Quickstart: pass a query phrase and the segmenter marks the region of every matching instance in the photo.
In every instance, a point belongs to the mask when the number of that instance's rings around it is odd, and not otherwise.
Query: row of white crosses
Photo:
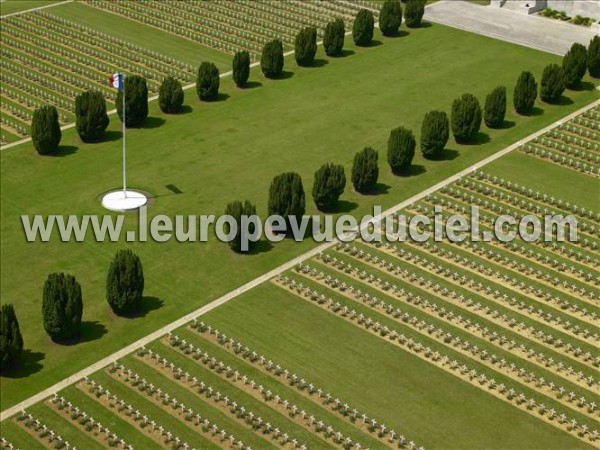
[[[0,448],[2,448],[4,450],[16,450],[16,449],[15,445],[10,442],[9,440],[4,437],[0,437]]]
[[[593,123],[591,124],[591,128],[579,121],[573,120],[560,126],[558,129],[590,139],[592,141],[596,142],[600,141],[600,134],[596,131],[600,131],[599,127]]]
[[[148,426],[152,432],[158,432],[166,445],[171,443],[178,448],[190,449],[191,447],[169,430],[150,418],[142,412],[118,397],[116,394],[112,393],[94,380],[86,377],[84,381],[89,391],[99,398],[105,396],[110,406],[116,409],[122,414],[133,419],[140,428],[144,429]]]
[[[358,289],[351,285],[347,285],[347,289],[359,300],[373,309],[381,311],[389,317],[402,322],[424,334],[426,333],[437,338],[437,340],[462,352],[468,352],[484,361],[489,362],[496,369],[516,376],[536,389],[545,387],[549,388],[558,401],[565,398],[566,389],[532,372],[528,372],[523,368],[494,354],[454,335],[447,330],[410,314],[403,310]],[[522,345],[518,346],[514,340],[509,343],[505,336],[502,337],[477,323],[461,317],[447,315],[444,308],[439,309],[435,303],[429,303],[426,299],[421,309],[431,314],[437,313],[439,317],[454,325],[465,329],[475,336],[482,337],[495,346],[502,348],[505,344],[509,346],[507,350],[516,355],[519,353],[532,361],[536,361],[536,352]],[[595,403],[582,396],[578,397],[571,391],[566,401],[570,404],[576,404],[582,412],[597,415]],[[292,279],[282,278],[283,283],[313,299],[325,297],[315,289],[311,290]],[[335,302],[331,309],[336,313],[341,311],[342,316],[357,320],[362,323],[364,318],[359,317],[356,311]],[[567,373],[592,387],[596,386],[596,382],[591,376],[586,379],[583,373],[576,374],[570,366]],[[301,273],[318,276],[318,271],[306,265],[302,265],[299,269]],[[366,324],[370,325],[367,319]],[[539,390],[544,394],[543,389]]]
[[[63,29],[58,32],[51,32],[40,24],[32,25],[19,16],[13,16],[13,21],[4,22],[26,32],[18,33],[14,28],[10,29],[10,34],[26,39],[53,51],[58,51],[57,46],[52,47],[50,43],[57,43],[90,57],[105,61],[110,58],[114,58],[113,64],[129,71],[135,72],[139,69],[131,62],[137,62],[155,71],[150,78],[160,78],[168,74],[188,80],[188,82],[192,80],[192,74],[187,71],[182,71],[174,67],[127,49],[115,46],[107,49],[105,43],[92,42],[92,38],[83,39],[74,31],[67,32]],[[38,16],[38,22],[44,22],[42,18]],[[73,59],[73,55],[68,59]]]
[[[181,350],[185,354],[190,356],[218,374],[224,374],[235,382],[240,382],[260,395],[266,403],[273,402],[277,405],[283,407],[291,417],[304,422],[307,426],[312,427],[318,432],[340,444],[344,444],[348,448],[356,448],[356,443],[328,424],[313,415],[308,413],[297,405],[266,388],[251,378],[219,360],[197,347],[176,335],[170,334],[170,345]],[[182,377],[193,386],[198,388],[200,393],[209,396],[218,403],[222,402],[231,409],[232,413],[245,420],[256,429],[262,429],[264,433],[270,433],[284,445],[291,443],[293,447],[302,450],[306,450],[306,445],[267,422],[259,416],[233,399],[223,396],[204,383],[173,365],[166,363],[170,370]],[[167,360],[156,353],[148,350],[149,356],[164,365]]]
[[[597,106],[588,110],[584,113],[581,115],[584,117],[595,120],[595,121],[600,122],[600,107]]]
[[[115,446],[117,445],[126,450],[133,450],[133,446],[128,444],[116,434],[103,425],[71,402],[55,393],[52,402],[59,410],[66,410],[72,421],[76,421],[81,425],[85,427],[87,431],[91,431],[97,429],[100,434],[104,433],[107,440]]]
[[[407,244],[419,247],[423,250],[438,257],[449,259],[463,267],[500,280],[515,287],[521,292],[526,292],[534,295],[541,302],[554,305],[568,314],[594,320],[598,318],[596,312],[588,310],[585,302],[580,303],[571,302],[563,297],[559,297],[550,292],[535,287],[529,282],[523,281],[498,268],[510,267],[521,274],[532,275],[556,286],[561,286],[572,291],[579,298],[587,297],[590,301],[595,301],[599,295],[594,292],[597,288],[587,287],[554,277],[549,274],[512,258],[493,252],[487,253],[483,252],[484,256],[492,255],[496,260],[496,264],[490,264],[471,256],[467,256],[448,250],[439,245],[433,245],[429,242],[423,243],[410,242]],[[474,244],[457,245],[467,247]],[[588,331],[584,335],[592,334]],[[409,258],[415,256],[411,254]]]
[[[532,334],[539,340],[543,342],[551,341],[550,343],[556,347],[562,347],[563,343],[554,340],[553,335],[548,339],[546,335],[531,327],[527,327],[524,323],[518,324],[514,318],[510,318],[505,314],[501,314],[487,306],[483,307],[470,298],[466,298],[453,292],[428,278],[416,275],[413,271],[379,257],[375,262],[396,277],[400,275],[402,279],[423,288],[446,296],[450,295],[471,309],[483,311],[488,315],[493,313],[498,316],[513,329],[518,325],[521,330],[526,330]],[[576,336],[586,333],[577,325],[573,326],[569,320],[559,320],[560,317],[548,316],[546,311],[540,308],[536,309],[522,301],[484,285],[476,280],[451,270],[447,266],[435,264],[434,269],[437,274],[458,283],[463,286],[468,286],[480,293],[485,293],[488,297],[492,297],[494,302],[515,307],[527,315],[537,317],[550,324],[560,325],[567,331]],[[383,280],[363,270],[357,274],[362,281],[367,279],[372,283],[380,284],[387,291],[401,291],[395,284]],[[585,352],[579,347],[574,347],[568,342],[563,349],[584,361],[588,361],[592,364],[596,357],[589,352]],[[414,258],[411,253],[403,248],[397,248],[397,254],[412,264],[427,267],[422,258]],[[370,259],[371,255],[360,250],[353,256],[359,259]],[[597,339],[597,337],[591,336],[587,332],[588,340]]]
[[[443,188],[439,190],[440,193],[470,204],[471,205],[476,205],[500,214],[509,214],[515,217],[521,217],[525,215],[524,212],[520,211],[513,207],[507,205],[503,205],[493,200],[488,200],[489,196],[483,197],[456,185],[452,185]],[[599,245],[598,240],[591,236],[580,233],[583,235],[578,237],[578,241],[570,243],[575,246],[579,246],[593,250],[597,249]],[[531,208],[539,216],[549,214],[559,213],[558,212],[546,207],[543,208],[530,202],[525,202],[525,208]],[[489,225],[493,225],[495,218],[494,217],[482,214],[481,217],[485,219]],[[515,199],[510,195],[510,204],[516,204]]]
[[[600,274],[574,266],[572,263],[561,262],[556,259],[542,253],[538,251],[529,257],[528,264],[524,263],[509,253],[503,253],[494,249],[494,245],[487,243],[470,242],[468,239],[462,242],[453,244],[459,247],[466,248],[482,257],[501,265],[517,269],[521,272],[552,284],[555,286],[562,286],[573,291],[577,290],[581,285],[573,283],[568,281],[569,278],[576,278],[580,281],[597,287],[600,286]],[[566,277],[560,277],[556,275],[557,272],[570,274]],[[566,301],[567,307],[569,307],[568,301]],[[541,269],[537,267],[541,265]]]
[[[227,336],[211,326],[194,320],[190,327],[202,334],[206,333],[215,336],[218,343],[224,347],[233,349],[235,353],[244,359],[263,368],[271,374],[288,382],[293,387],[300,391],[308,393],[310,397],[316,396],[317,400],[329,407],[339,415],[354,422],[358,420],[367,427],[370,432],[391,443],[397,443],[399,448],[407,448],[418,449],[414,441],[410,441],[402,434],[397,433],[384,424],[369,416],[338,397],[336,397],[316,386],[305,378],[283,367],[241,343],[233,338]],[[354,442],[340,432],[318,419],[308,415],[297,407],[295,414],[300,414],[303,419],[308,421],[319,432],[325,433],[327,437],[334,437],[336,442],[343,443],[345,447],[360,450],[363,446],[358,442]],[[266,400],[272,400],[290,409],[290,403],[274,393],[264,392],[264,388],[251,380],[245,375],[236,370],[231,374],[235,379],[239,379],[254,389],[263,390],[262,394]],[[172,340],[172,345],[189,348],[189,344],[177,337]],[[202,353],[201,358],[211,356],[197,348],[196,352]],[[232,368],[224,367],[227,374]],[[216,362],[217,369],[223,366]]]
[[[537,201],[548,204],[581,216],[591,220],[595,221],[596,225],[600,225],[600,212],[597,212],[592,209],[587,209],[578,205],[547,194],[543,192],[535,191],[529,187],[482,171],[475,171],[470,175],[476,179],[481,180],[495,184],[505,189],[531,198]],[[461,180],[469,179],[463,177]]]
[[[436,263],[431,259],[421,256],[402,247],[396,247],[396,253],[400,258],[425,268],[431,268],[439,275],[454,280],[460,280],[462,285],[467,285],[478,292],[483,293],[494,298],[495,300],[513,305],[517,305],[519,309],[523,311],[527,310],[530,315],[538,317],[548,323],[561,326],[564,330],[594,345],[594,342],[598,343],[598,335],[594,336],[587,328],[582,328],[586,326],[582,321],[581,325],[571,323],[569,317],[576,321],[576,317],[567,316],[564,320],[557,314],[533,304],[518,300],[517,298],[509,295],[482,283],[473,277],[454,271],[446,265]],[[551,301],[557,305],[563,307],[561,297],[555,296],[550,292],[530,286],[530,284],[510,276],[507,281],[521,291],[533,292],[539,299],[544,299],[549,302]],[[585,306],[580,307],[575,303],[571,305],[571,310],[578,315],[596,320],[597,316],[594,311],[590,312]],[[388,244],[390,249],[394,247]]]
[[[600,156],[596,152],[583,150],[565,142],[546,136],[535,139],[533,142],[537,147],[542,149],[546,147],[553,150],[556,150],[567,155],[572,156],[596,164],[600,163]]]
[[[351,292],[353,296],[371,308],[384,314],[420,332],[434,337],[445,345],[450,346],[464,353],[469,353],[472,357],[476,357],[492,366],[496,370],[514,375],[525,383],[529,383],[533,389],[549,387],[556,399],[560,400],[564,398],[567,391],[564,387],[548,381],[543,377],[516,365],[513,361],[508,361],[473,344],[467,340],[454,335],[446,329],[436,326],[432,323],[424,320],[405,311],[358,289],[348,283],[345,288]],[[517,348],[521,355],[531,360],[535,360],[536,353],[532,350],[528,351],[524,345],[517,347],[517,343],[513,341],[509,344],[504,336],[504,344],[500,345],[502,339],[498,335],[494,337],[493,332],[477,323],[455,316],[450,317],[435,304],[425,301],[424,310],[431,314],[437,313],[439,317],[456,326],[467,329],[469,333],[483,338],[494,345],[501,348],[505,345],[511,345],[508,351],[517,356]],[[569,392],[568,402],[577,406],[582,413],[597,415],[595,403],[580,395]],[[316,290],[309,291],[302,283],[298,283],[293,279],[282,278],[282,282],[300,293],[313,299],[324,296]],[[362,321],[357,312],[336,301],[331,308],[336,313],[341,312],[342,316]],[[307,265],[303,265],[297,269],[302,273],[317,278],[319,271]],[[339,283],[331,279],[327,284],[339,287]],[[589,380],[590,387],[597,383],[591,376]],[[582,372],[579,376],[579,381],[586,381]],[[543,389],[539,389],[542,394],[546,395]]]
[[[15,131],[21,136],[28,136],[29,132],[27,128],[23,127],[20,122],[18,122],[14,119],[5,115],[1,115],[3,116],[0,116],[0,122],[1,124],[11,128],[11,129]]]
[[[600,165],[596,165],[592,163],[582,162],[581,160],[563,155],[559,152],[539,147],[529,143],[528,143],[518,148],[527,154],[536,156],[550,160],[561,165],[569,167],[584,173],[588,173],[592,175],[600,175]]]
[[[192,408],[179,401],[174,396],[155,386],[147,381],[133,370],[119,363],[114,363],[108,368],[111,373],[117,373],[124,378],[125,381],[135,387],[141,392],[160,401],[164,407],[168,407],[177,413],[181,413],[186,421],[191,422],[196,426],[201,428],[203,432],[219,438],[223,442],[229,442],[231,446],[240,449],[252,450],[233,435],[215,423],[204,417]],[[159,355],[143,348],[137,354],[141,356],[149,354],[166,368],[170,368],[180,374],[177,379],[183,378],[183,371],[167,361]],[[192,377],[186,372],[185,380],[192,383]],[[209,385],[209,389],[212,393],[213,389]],[[220,395],[218,392],[214,395]]]
[[[541,240],[529,244],[530,246],[534,244],[542,247],[546,250],[566,257],[598,267],[600,267],[600,261],[589,252],[582,252],[563,242],[557,242],[556,240],[548,241]],[[470,214],[470,209],[471,208],[459,203],[454,199],[431,194],[425,198],[425,200],[414,205],[412,208],[418,212],[424,214],[430,214],[432,210],[432,205],[439,205],[461,213],[464,215]],[[492,229],[496,217],[479,211],[480,222],[481,226],[487,224]],[[513,241],[505,243],[510,247],[521,246],[518,234]],[[503,207],[496,208],[498,213],[503,214],[507,209]],[[411,219],[410,215],[407,215],[407,220]],[[447,211],[443,216],[448,216]]]
[[[57,433],[34,416],[26,411],[22,411],[17,417],[18,421],[23,423],[26,427],[31,429],[37,434],[40,439],[46,439],[57,448],[64,448],[67,450],[76,450],[76,447],[71,445],[69,442],[64,439]]]
[[[396,343],[401,347],[410,350],[418,355],[422,355],[425,359],[433,364],[450,369],[454,373],[478,387],[499,393],[513,404],[525,408],[533,413],[534,409],[540,415],[545,415],[552,420],[557,419],[559,424],[568,424],[568,430],[584,439],[588,439],[594,441],[600,438],[600,433],[596,430],[590,431],[590,427],[586,424],[581,425],[574,419],[569,419],[567,415],[563,413],[559,415],[553,408],[549,408],[543,403],[538,404],[534,398],[528,398],[524,393],[519,393],[513,388],[497,382],[494,378],[458,362],[439,352],[433,350],[419,341],[412,338],[408,338],[403,334],[387,326],[383,326],[377,321],[361,313],[357,315],[351,311],[345,316],[365,329],[374,331],[383,338]],[[325,303],[327,308],[343,317],[344,311],[340,304],[329,297]],[[314,291],[308,287],[304,287],[303,291],[305,298],[315,301]],[[280,277],[282,283],[286,283],[286,277]],[[287,277],[287,282],[291,284],[291,280]]]
[[[76,22],[59,17],[45,11],[39,10],[26,15],[14,16],[14,20],[18,20],[28,21],[42,28],[52,30],[59,34],[75,38],[82,42],[94,47],[102,48],[110,52],[116,52],[122,56],[129,55],[134,61],[137,58],[145,58],[144,60],[154,61],[161,64],[161,67],[170,67],[180,71],[194,75],[197,71],[197,67],[178,60],[172,57],[156,51],[150,50],[122,39]]]
[[[582,136],[578,137],[571,135],[572,131],[562,127],[558,129],[551,130],[547,135],[551,137],[557,138],[567,143],[577,145],[584,148],[596,151],[600,150],[600,145],[592,139],[586,136]]]
[[[88,3],[101,9],[106,9],[141,22],[146,23],[174,34],[181,35],[214,48],[220,49],[230,53],[235,49],[244,49],[257,52],[262,51],[262,46],[256,42],[244,41],[225,30],[217,30],[204,24],[196,23],[184,19],[185,13],[171,7],[166,14],[162,11],[153,11],[151,2],[142,5],[135,2],[112,2],[92,1]]]
[[[518,205],[538,214],[551,214],[555,215],[568,213],[576,215],[579,229],[587,234],[598,237],[600,229],[595,218],[595,212],[590,209],[581,208],[576,205],[569,202],[558,201],[554,200],[554,204],[547,200],[542,202],[543,197],[537,190],[535,193],[530,189],[515,184],[518,188],[509,189],[492,183],[488,180],[472,176],[468,176],[457,180],[454,185],[469,189],[481,194],[498,198],[502,201]]]
[[[162,73],[150,70],[146,67],[141,67],[133,63],[125,57],[119,58],[75,42],[68,38],[63,38],[63,42],[53,36],[53,41],[48,41],[44,38],[37,36],[33,37],[26,33],[22,32],[15,28],[5,27],[5,39],[14,36],[32,44],[39,49],[44,49],[50,54],[61,56],[72,64],[79,63],[87,68],[93,67],[100,71],[109,67],[105,62],[109,60],[113,67],[118,67],[129,72],[139,74],[145,76],[148,80],[149,90],[156,90],[157,81],[163,77]],[[105,82],[96,87],[108,93],[106,78],[99,78],[98,74],[94,75],[94,72],[88,70],[89,79],[94,79]],[[78,85],[83,84],[83,80],[67,75],[63,78],[69,78],[68,82]],[[58,40],[61,45],[54,44]],[[73,67],[68,67],[71,72]]]

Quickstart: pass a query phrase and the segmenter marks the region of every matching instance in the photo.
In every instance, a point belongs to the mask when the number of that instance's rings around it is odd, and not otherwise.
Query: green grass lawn
[[[155,51],[197,67],[203,61],[209,61],[215,63],[221,72],[230,71],[233,57],[217,50],[201,45],[190,40],[180,38],[175,35],[160,30],[95,8],[82,3],[74,2],[54,8],[49,11],[54,15],[83,25],[119,38],[147,49]]]
[[[402,124],[418,134],[423,114],[432,109],[449,110],[453,99],[468,91],[482,99],[495,86],[505,84],[510,92],[522,68],[531,70],[539,77],[545,64],[559,61],[559,57],[435,24],[430,27],[411,31],[409,36],[388,39],[376,36],[377,45],[370,48],[350,48],[348,56],[332,60],[318,53],[324,67],[299,69],[291,58],[286,59],[288,80],[265,80],[257,69],[251,72],[252,89],[238,90],[230,79],[222,79],[222,91],[228,99],[210,104],[200,103],[189,90],[186,94],[187,113],[165,117],[153,102],[146,128],[127,132],[129,184],[153,195],[150,214],[209,214],[223,211],[227,202],[244,198],[256,203],[260,215],[266,213],[268,186],[275,175],[293,169],[302,175],[307,196],[308,214],[316,211],[310,197],[313,173],[326,161],[344,164],[348,179],[354,154],[368,144],[380,152],[380,195],[359,196],[348,186],[342,198],[344,210],[362,216],[374,203],[389,207],[592,101],[598,94],[590,90],[569,93],[565,106],[540,105],[537,115],[525,118],[508,111],[509,129],[483,131],[480,145],[458,145],[451,140],[446,161],[427,161],[417,154],[412,177],[394,177],[384,161],[389,130]],[[14,303],[25,341],[25,364],[22,369],[3,375],[1,407],[6,408],[175,319],[314,246],[314,242],[265,244],[256,255],[237,256],[213,237],[209,243],[97,243],[89,240],[84,243],[26,243],[21,226],[20,214],[104,214],[98,199],[103,192],[119,186],[121,157],[120,123],[112,116],[107,143],[82,145],[73,129],[63,132],[62,156],[39,157],[29,143],[1,152],[1,246],[2,252],[1,301]],[[46,337],[41,322],[41,292],[48,272],[65,271],[75,275],[82,286],[84,299],[83,340],[76,345],[56,345]],[[106,271],[116,249],[131,246],[143,260],[146,282],[144,316],[134,319],[117,318],[110,312],[104,297]],[[135,228],[136,215],[127,215],[126,230]],[[175,195],[167,186],[174,185],[183,193]]]
[[[406,352],[336,317],[276,286],[266,283],[208,314],[203,321],[277,363],[354,406],[400,433],[429,449],[534,448],[557,449],[588,448],[585,444],[500,400]]]

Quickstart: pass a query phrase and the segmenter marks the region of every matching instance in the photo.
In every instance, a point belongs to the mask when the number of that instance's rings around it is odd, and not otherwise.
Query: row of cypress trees
[[[78,338],[81,333],[81,324],[83,313],[83,298],[81,286],[74,276],[66,273],[50,273],[44,283],[42,297],[42,315],[44,330],[53,341],[60,343],[69,342]],[[142,296],[144,288],[144,279],[143,268],[139,257],[128,248],[117,252],[109,267],[106,282],[106,300],[114,313],[121,316],[130,316],[139,312],[142,302]],[[12,304],[3,304],[0,310],[0,369],[4,370],[15,367],[18,363],[23,350],[23,340],[16,315]]]

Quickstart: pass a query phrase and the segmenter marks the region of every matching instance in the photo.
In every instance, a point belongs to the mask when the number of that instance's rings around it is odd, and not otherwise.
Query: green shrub
[[[344,169],[342,165],[336,165],[332,163],[322,165],[315,173],[312,193],[313,199],[318,209],[322,211],[328,211],[332,210],[343,192],[346,184],[346,179]]]
[[[587,61],[587,65],[590,76],[596,78],[600,78],[600,36],[595,36],[590,42],[588,49]]]
[[[369,46],[372,40],[374,29],[374,17],[372,11],[365,9],[361,9],[357,14],[354,21],[352,32],[354,43],[358,46]]]
[[[23,348],[23,339],[20,330],[19,324],[12,304],[3,304],[0,308],[0,370],[8,368],[14,365],[19,361]]]
[[[507,104],[506,88],[503,86],[499,86],[492,91],[486,98],[484,109],[484,121],[487,127],[492,128],[500,128],[504,122],[506,112]]]
[[[235,53],[233,60],[232,68],[233,79],[237,87],[245,87],[248,81],[250,72],[250,55],[248,51],[239,51]]]
[[[307,27],[298,32],[295,39],[295,50],[294,54],[296,61],[299,66],[309,66],[313,64],[317,49],[317,32],[315,27]]]
[[[587,51],[586,47],[579,43],[574,43],[564,57],[562,66],[564,71],[566,87],[570,89],[578,88],[585,73],[587,68]]]
[[[449,138],[449,120],[447,115],[445,112],[433,110],[426,114],[422,123],[420,142],[422,155],[427,159],[439,159],[442,155]]]
[[[290,218],[294,216],[299,224],[305,212],[305,193],[300,175],[294,172],[288,172],[279,175],[274,178],[270,186],[269,192],[268,211],[269,216],[274,215],[282,216],[286,221],[288,230],[290,230]]]
[[[476,97],[471,94],[464,94],[461,98],[455,99],[452,106],[451,121],[452,132],[455,138],[458,143],[464,143],[470,141],[475,138],[479,131],[482,119],[482,112],[479,102]]]
[[[530,113],[534,106],[537,95],[537,83],[532,73],[528,71],[524,71],[520,75],[514,90],[513,97],[513,102],[515,110],[522,115]]]
[[[343,48],[345,36],[345,25],[342,18],[338,18],[326,24],[323,41],[323,45],[327,56],[337,56],[341,55]]]
[[[46,333],[55,341],[65,341],[79,336],[83,308],[81,287],[74,277],[68,274],[60,273],[52,273],[48,277],[44,285],[42,307],[43,323]]]
[[[148,115],[148,92],[146,79],[140,76],[134,75],[125,77],[124,85],[125,89],[126,127],[139,127],[143,125]],[[123,121],[123,91],[119,89],[115,102],[115,106],[120,120]]]
[[[106,129],[109,123],[109,119],[106,110],[106,103],[102,93],[95,91],[86,91],[77,95],[75,102],[76,130],[78,134],[83,142],[96,142],[101,141],[104,137]]]
[[[180,112],[184,101],[184,92],[181,83],[173,77],[169,76],[162,81],[159,91],[159,106],[162,112],[169,114],[172,114]]]
[[[421,25],[423,16],[424,16],[426,0],[407,0],[404,12],[404,15],[406,26],[410,28],[416,28]]]
[[[234,239],[228,242],[228,244],[233,251],[238,252],[242,252],[251,251],[254,247],[255,243],[247,240],[247,249],[242,248],[242,229],[241,224],[242,220],[242,216],[250,217],[256,215],[256,206],[246,200],[245,202],[235,201],[226,205],[225,214],[233,217],[237,225],[237,231]],[[251,235],[255,233],[255,225],[251,222],[248,227],[248,231]],[[230,230],[229,226],[226,224],[224,232],[229,235]]]
[[[261,69],[265,77],[273,79],[282,76],[284,64],[283,47],[282,42],[276,39],[267,43],[264,45],[260,61]]]
[[[391,130],[388,142],[388,148],[387,159],[391,169],[394,174],[405,174],[409,172],[414,154],[415,154],[416,142],[414,135],[412,131],[403,127],[399,127]]]
[[[384,36],[391,36],[396,35],[401,25],[402,19],[402,8],[399,0],[385,0],[381,8],[379,18],[379,28]]]
[[[562,68],[556,64],[551,64],[546,66],[543,73],[540,90],[540,97],[544,102],[551,103],[557,102],[561,97],[565,89],[565,76]]]
[[[379,173],[378,164],[378,153],[373,149],[369,147],[365,147],[362,151],[357,153],[354,158],[352,170],[352,182],[355,190],[360,193],[364,194],[372,192],[376,188]]]
[[[42,155],[55,152],[58,148],[62,135],[59,122],[58,112],[54,106],[42,106],[34,111],[32,119],[31,132],[32,141],[37,152]]]
[[[196,83],[196,90],[199,99],[203,101],[214,101],[218,99],[218,96],[220,84],[219,70],[214,63],[206,62],[202,62],[199,68]]]
[[[109,305],[115,314],[120,315],[127,315],[135,313],[139,311],[141,305],[144,286],[144,277],[142,264],[138,256],[134,254],[132,250],[127,249],[117,251],[117,252],[109,267],[106,284],[106,297]]]

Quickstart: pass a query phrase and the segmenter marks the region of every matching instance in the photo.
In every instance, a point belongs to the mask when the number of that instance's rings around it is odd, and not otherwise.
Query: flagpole
[[[123,145],[122,151],[123,165],[123,192],[124,198],[127,198],[126,183],[126,113],[125,90],[125,75],[123,72],[122,76],[122,80],[123,84],[122,89],[122,106],[123,114],[122,112],[123,119],[122,123]]]

